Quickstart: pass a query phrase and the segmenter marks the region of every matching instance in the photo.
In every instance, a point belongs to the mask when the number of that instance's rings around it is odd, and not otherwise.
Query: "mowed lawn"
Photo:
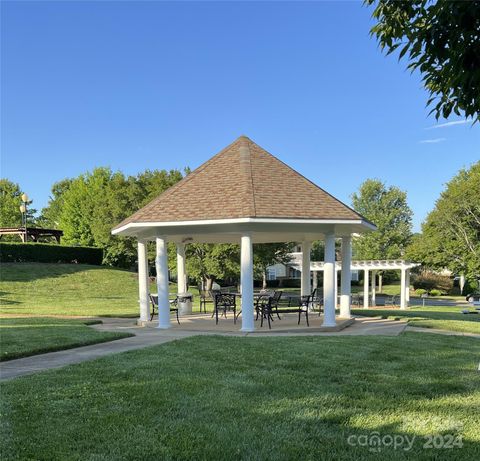
[[[429,328],[476,334],[480,334],[480,314],[464,314],[460,311],[465,308],[446,306],[428,306],[424,307],[420,306],[413,306],[406,310],[392,309],[352,309],[352,314],[362,316],[372,317],[379,316],[385,318],[395,318],[408,319],[410,325],[416,327]]]
[[[2,406],[1,459],[70,460],[146,460],[169,459],[206,460],[254,459],[271,460],[331,460],[426,459],[471,460],[480,459],[480,376],[478,369],[480,342],[472,338],[406,333],[396,337],[272,337],[268,338],[200,336],[146,349],[119,354],[98,360],[5,382],[0,385]],[[383,436],[415,437],[412,449],[406,447],[349,445],[349,436],[368,436],[376,433]],[[424,448],[426,437],[436,434],[455,437],[463,444],[463,448]]]
[[[0,285],[0,313],[5,314],[49,315],[96,316],[138,316],[138,286],[136,273],[114,268],[77,264],[8,263],[4,263],[1,268]],[[156,286],[152,283],[151,292],[156,292]],[[172,285],[171,290],[175,291],[176,287]]]
[[[131,334],[123,332],[112,332],[98,331],[86,326],[100,321],[84,321],[43,317],[41,318],[0,318],[0,361],[9,360],[32,355],[77,347],[104,342],[131,336]]]

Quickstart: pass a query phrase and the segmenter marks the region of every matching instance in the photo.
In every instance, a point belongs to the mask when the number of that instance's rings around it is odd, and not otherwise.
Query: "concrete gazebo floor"
[[[265,319],[262,327],[260,327],[260,319],[255,322],[255,331],[247,334],[281,333],[289,334],[296,333],[307,333],[338,332],[353,324],[356,320],[337,317],[337,325],[334,327],[326,327],[322,326],[324,318],[313,313],[309,317],[310,326],[307,326],[304,315],[301,318],[300,324],[298,324],[298,314],[281,314],[281,321],[274,315],[271,329],[268,328],[268,323]],[[235,325],[233,319],[233,313],[229,312],[226,317],[219,317],[219,321],[217,325],[211,313],[180,316],[180,324],[177,323],[175,318],[172,316],[170,330],[177,331],[184,331],[214,334],[219,333],[246,334],[240,330],[242,317],[241,313]],[[154,328],[158,326],[158,322],[155,318],[154,320],[146,324],[146,328]]]

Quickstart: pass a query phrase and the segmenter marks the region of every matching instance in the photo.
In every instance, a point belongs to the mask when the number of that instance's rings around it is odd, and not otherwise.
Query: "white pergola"
[[[321,239],[325,240],[325,256],[322,268],[324,272],[324,326],[336,326],[335,307],[335,239],[342,239],[342,300],[341,317],[350,318],[351,252],[351,235],[376,230],[375,226],[364,218],[277,159],[247,138],[243,136],[115,228],[112,234],[134,237],[138,240],[138,257],[140,322],[148,322],[149,313],[147,242],[156,241],[156,260],[159,328],[170,328],[170,320],[167,253],[167,242],[175,242],[177,251],[178,292],[186,292],[185,245],[191,243],[235,243],[241,246],[241,331],[254,332],[253,243],[302,242],[302,295],[310,294],[310,250],[312,241]],[[281,181],[281,188],[273,189]]]
[[[369,273],[372,272],[371,283],[371,296],[372,304],[375,305],[376,287],[376,272],[382,270],[400,270],[401,274],[400,301],[400,309],[406,309],[410,298],[410,270],[415,267],[419,266],[419,264],[404,260],[360,260],[351,262],[349,270],[364,270],[364,292],[363,296],[364,304],[364,308],[369,308]],[[314,272],[324,271],[324,262],[312,262],[309,269]],[[343,257],[342,253],[342,261],[337,261],[335,265],[335,286],[337,286],[337,273],[344,270]]]

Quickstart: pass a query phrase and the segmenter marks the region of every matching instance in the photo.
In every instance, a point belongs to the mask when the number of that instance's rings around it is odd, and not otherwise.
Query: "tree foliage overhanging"
[[[364,0],[367,5],[376,5],[372,15],[377,23],[371,28],[371,34],[376,36],[382,50],[386,50],[387,55],[399,49],[399,59],[406,57],[409,62],[407,68],[413,71],[417,70],[421,73],[424,86],[431,95],[426,104],[433,107],[431,112],[435,114],[437,120],[441,117],[447,118],[452,112],[469,117],[476,121],[480,121],[480,1],[424,0]]]

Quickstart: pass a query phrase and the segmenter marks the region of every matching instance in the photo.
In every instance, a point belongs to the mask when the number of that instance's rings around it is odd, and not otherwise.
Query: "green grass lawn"
[[[5,314],[49,315],[96,316],[138,316],[138,293],[137,274],[132,272],[109,267],[69,264],[13,263],[4,263],[1,268],[0,295],[0,313]],[[176,286],[172,284],[170,288],[172,293],[176,293]],[[151,292],[157,292],[155,284],[151,284]],[[195,289],[194,294],[199,292]]]
[[[83,321],[41,317],[43,318],[0,318],[0,342],[1,348],[0,361],[8,360],[48,352],[66,349],[118,339],[131,336],[131,334],[122,332],[101,332],[88,327],[87,324],[98,323],[100,321]]]
[[[472,338],[407,333],[397,337],[301,337],[245,338],[206,336],[190,338],[147,349],[129,352],[1,383],[1,451],[3,460],[25,459],[46,460],[152,460],[161,459],[210,460],[244,459],[279,460],[408,460],[472,460],[480,458],[480,374],[477,369],[480,352],[480,342]],[[366,446],[348,445],[349,437],[367,436],[375,432],[382,436],[415,438],[411,451],[382,445],[379,453]],[[427,435],[462,437],[463,448],[423,448]]]
[[[382,287],[382,293],[377,293],[377,296],[381,295],[394,296],[400,296],[401,290],[400,281],[394,281],[385,286],[385,283]],[[465,301],[465,296],[455,295],[447,295],[445,296],[431,297],[428,299],[436,299],[443,300],[447,299],[450,300]],[[363,294],[363,285],[352,286],[352,293],[358,293]],[[412,290],[411,296],[415,296]]]
[[[410,324],[414,326],[462,332],[476,333],[480,333],[480,314],[472,314],[466,315],[461,313],[459,307],[441,306],[432,306],[424,307],[419,306],[412,307],[407,310],[391,309],[352,309],[352,314],[356,315],[372,317],[379,316],[385,318],[403,318],[408,319]]]
[[[421,319],[413,319],[408,322],[410,326],[417,327],[446,330],[458,332],[472,333],[476,334],[480,334],[480,322],[465,321],[455,320],[443,320]]]

